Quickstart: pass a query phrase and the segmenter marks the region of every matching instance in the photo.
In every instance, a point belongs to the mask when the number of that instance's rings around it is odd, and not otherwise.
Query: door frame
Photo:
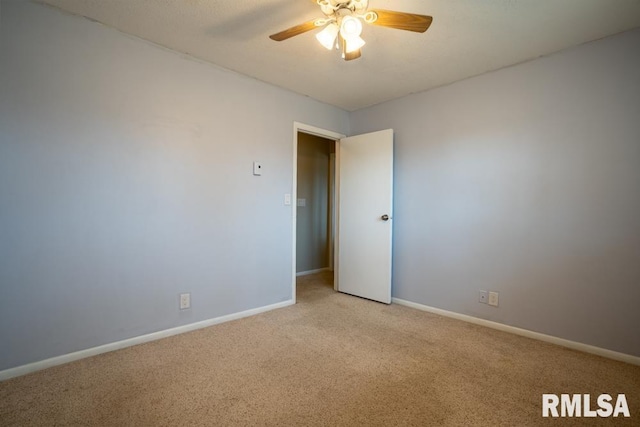
[[[338,150],[339,144],[339,140],[346,137],[346,135],[295,121],[293,127],[293,166],[291,206],[292,212],[292,302],[296,304],[296,271],[297,231],[297,169],[298,147],[298,133],[300,132],[317,136],[335,141],[336,147],[335,174],[334,185],[335,191],[334,200],[338,200],[338,195],[339,189],[337,185],[337,177],[339,162]],[[334,243],[333,258],[334,280],[334,289],[338,290],[338,284],[336,280],[338,267],[337,260],[337,256],[339,249],[339,244],[336,232]],[[334,203],[335,221],[332,225],[333,229],[337,230],[339,219],[337,204]]]

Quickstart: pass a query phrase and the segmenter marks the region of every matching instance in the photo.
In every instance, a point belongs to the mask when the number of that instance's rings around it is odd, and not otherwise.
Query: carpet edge
[[[392,303],[451,318],[510,333],[526,337],[595,355],[640,366],[640,357],[607,349],[561,338],[508,325],[471,316],[425,305],[397,298],[392,298]]]
[[[54,357],[7,369],[0,371],[0,381],[6,380],[56,366],[101,354],[122,349],[136,345],[153,341],[223,323],[255,315],[295,304],[292,298],[285,301],[205,320],[130,338]]]

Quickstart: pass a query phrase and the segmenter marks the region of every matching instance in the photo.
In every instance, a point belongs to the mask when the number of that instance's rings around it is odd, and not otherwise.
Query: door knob
[[[384,221],[388,221],[390,219],[389,215],[385,215],[387,214],[383,215],[382,214],[381,219]]]

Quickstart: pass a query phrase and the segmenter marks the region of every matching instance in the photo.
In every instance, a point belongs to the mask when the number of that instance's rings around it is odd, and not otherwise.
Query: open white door
[[[392,219],[393,173],[393,129],[340,139],[337,145],[338,181],[338,230],[337,277],[338,291],[389,304],[391,300]]]

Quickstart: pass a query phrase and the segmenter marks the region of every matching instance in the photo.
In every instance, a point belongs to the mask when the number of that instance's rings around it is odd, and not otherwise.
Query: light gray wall
[[[296,272],[305,272],[329,267],[329,231],[328,226],[329,210],[329,158],[333,142],[320,137],[299,132],[298,137],[297,166],[297,199],[305,199],[305,206],[297,206],[296,261]]]
[[[99,345],[291,299],[292,207],[283,205],[283,194],[292,192],[294,120],[348,134],[347,112],[172,52],[97,24],[44,6],[21,1],[2,2],[0,42],[0,370]],[[178,293],[191,292],[192,310],[178,312]],[[262,161],[264,171],[261,177],[252,176],[252,161]]]
[[[352,135],[387,128],[395,128],[394,297],[639,356],[640,348],[640,168],[640,29],[512,67],[350,114]],[[500,291],[500,308],[494,308],[477,302],[479,288]]]

